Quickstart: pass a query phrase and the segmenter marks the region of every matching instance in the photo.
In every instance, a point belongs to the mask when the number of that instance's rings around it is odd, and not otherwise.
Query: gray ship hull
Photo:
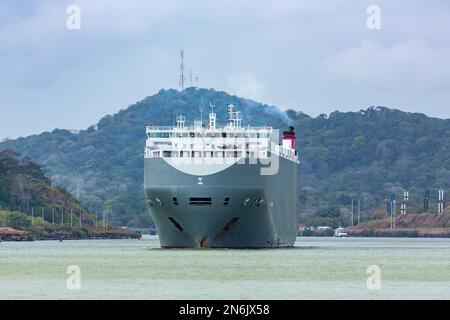
[[[145,175],[144,188],[151,215],[158,231],[161,246],[167,248],[197,248],[201,247],[220,248],[272,248],[293,246],[296,239],[299,221],[298,212],[298,164],[279,157],[279,169],[276,175],[260,175],[261,164],[235,164],[222,171],[204,176],[191,175],[177,170],[161,158],[146,158],[145,163]]]

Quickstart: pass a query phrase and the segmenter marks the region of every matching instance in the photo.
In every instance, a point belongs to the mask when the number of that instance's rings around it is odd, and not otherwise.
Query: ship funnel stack
[[[229,117],[228,118],[228,126],[232,128],[239,128],[241,127],[242,119],[242,114],[239,112],[234,111],[235,105],[233,104],[229,104],[227,105]]]
[[[209,124],[208,128],[211,129],[215,129],[216,127],[216,113],[214,111],[214,104],[211,104],[210,102],[211,112],[209,114]]]
[[[288,131],[284,131],[283,134],[283,147],[286,148],[290,148],[295,149],[295,138],[294,127],[290,125]]]
[[[185,126],[186,119],[185,116],[181,115],[180,115],[176,117],[177,127],[179,129],[183,129]]]

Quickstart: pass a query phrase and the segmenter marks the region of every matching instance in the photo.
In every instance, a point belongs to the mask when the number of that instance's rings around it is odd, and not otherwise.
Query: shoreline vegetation
[[[79,230],[69,231],[64,229],[60,229],[53,232],[39,233],[20,230],[9,227],[0,227],[0,242],[5,241],[14,241],[18,242],[27,241],[44,241],[53,240],[57,241],[68,240],[105,240],[128,239],[141,239],[141,233],[125,228],[114,228],[93,230],[92,228]],[[347,229],[348,237],[375,238],[450,238],[450,228],[399,228],[394,230],[390,229]],[[334,237],[334,230],[329,230],[311,231],[308,230],[299,232],[298,237]]]
[[[103,214],[103,221],[97,221],[97,214],[93,214],[84,208],[81,202],[76,199],[66,189],[52,184],[51,180],[47,177],[44,169],[27,157],[23,157],[12,151],[0,151],[0,241],[16,241],[80,239],[95,239],[99,238],[110,239],[140,238],[140,233],[126,228],[112,227],[109,222],[108,215]]]
[[[24,228],[16,228],[12,226],[0,226],[0,241],[24,241],[47,240],[73,240],[96,239],[140,239],[142,235],[140,233],[127,228],[115,227],[103,227],[87,226],[77,227],[48,225],[42,225],[42,224]]]
[[[89,227],[77,229],[71,229],[70,227],[48,228],[33,228],[29,230],[21,230],[10,227],[0,227],[0,241],[25,241],[48,240],[83,240],[106,239],[141,239],[141,233],[125,228],[119,228],[113,227],[107,228],[95,228]]]
[[[45,220],[45,214],[43,217],[31,216],[23,212],[0,210],[0,241],[23,241],[46,240],[61,240],[96,239],[139,239],[142,234],[125,227],[114,227],[104,223],[104,221],[92,221],[91,217],[87,215],[81,219],[74,214],[64,218],[61,223],[61,216],[54,222],[49,222]]]
[[[387,238],[385,237],[400,238],[450,238],[450,228],[397,228],[393,230],[391,229],[356,229],[349,228],[347,231],[348,237],[373,237],[375,238],[380,237]],[[299,233],[299,237],[334,237],[334,230],[330,229],[331,230],[324,230],[314,231],[306,230]]]

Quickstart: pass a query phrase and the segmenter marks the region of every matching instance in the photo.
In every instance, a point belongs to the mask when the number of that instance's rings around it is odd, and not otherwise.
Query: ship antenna
[[[203,127],[203,100],[201,95],[200,108],[199,106],[201,117],[201,124]]]
[[[184,129],[185,125],[185,119],[186,121],[185,115],[184,117],[181,113],[180,115],[176,117],[177,127],[179,129]]]
[[[235,104],[228,104],[227,107],[228,107],[229,119],[228,117],[229,122],[229,126],[232,127],[240,128],[241,126],[242,118],[242,114],[239,112],[234,111]]]
[[[215,129],[216,125],[216,112],[215,114],[214,109],[215,105],[214,104],[210,102],[211,112],[209,114],[209,129]]]

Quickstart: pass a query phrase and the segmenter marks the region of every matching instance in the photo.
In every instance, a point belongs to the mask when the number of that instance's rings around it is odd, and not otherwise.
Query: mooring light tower
[[[405,191],[403,197],[403,203],[401,205],[401,214],[407,214],[407,204],[409,200],[409,192],[407,191]]]
[[[438,214],[440,214],[444,212],[444,189],[440,189],[439,192],[438,209]]]
[[[391,216],[390,227],[391,229],[395,229],[395,218],[396,212],[395,214],[396,204],[396,195],[393,191],[390,196],[391,208]]]
[[[429,208],[430,194],[430,190],[428,189],[425,190],[424,205],[424,212],[428,212]]]

